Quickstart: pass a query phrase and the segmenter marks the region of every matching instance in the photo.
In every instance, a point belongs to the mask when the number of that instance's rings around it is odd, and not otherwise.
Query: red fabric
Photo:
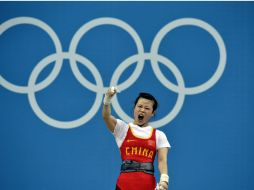
[[[122,160],[132,160],[140,162],[152,162],[153,164],[156,154],[156,139],[155,135],[156,129],[153,129],[150,137],[146,139],[137,137],[132,133],[131,127],[129,127],[126,137],[120,149]],[[124,173],[125,172],[121,173],[117,181],[116,190],[154,190],[156,186],[156,184],[155,178],[153,175],[142,172],[132,172]]]
[[[153,175],[142,172],[131,172],[127,173],[121,173],[117,181],[116,190],[154,190],[156,186],[156,181],[154,176]]]
[[[156,129],[153,129],[149,138],[145,139],[134,136],[132,132],[131,127],[129,127],[125,140],[124,140],[120,149],[122,160],[132,160],[140,162],[154,162],[154,160],[156,153],[156,139],[155,134]]]

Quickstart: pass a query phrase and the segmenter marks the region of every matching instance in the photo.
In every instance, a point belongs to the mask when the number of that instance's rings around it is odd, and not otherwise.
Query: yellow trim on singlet
[[[136,138],[145,139],[150,139],[153,133],[154,129],[153,127],[150,134],[147,138],[146,138],[136,135],[135,135],[133,130],[131,126],[130,127],[130,123],[128,126],[131,130],[132,135],[136,137]]]

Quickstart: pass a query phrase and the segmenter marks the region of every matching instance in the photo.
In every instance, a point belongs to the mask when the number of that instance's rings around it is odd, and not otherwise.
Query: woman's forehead
[[[137,104],[151,105],[153,105],[154,102],[152,100],[146,99],[141,97],[140,99],[139,97]]]

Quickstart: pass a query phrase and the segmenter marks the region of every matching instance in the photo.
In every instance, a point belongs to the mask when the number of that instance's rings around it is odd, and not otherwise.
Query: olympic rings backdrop
[[[155,117],[151,122],[152,126],[165,132],[172,146],[168,158],[170,182],[170,190],[220,190],[224,189],[239,190],[249,190],[254,188],[252,177],[254,173],[254,159],[253,144],[254,131],[253,124],[254,90],[253,85],[254,63],[254,2],[65,2],[0,2],[0,103],[1,107],[0,128],[0,189],[7,190],[69,190],[100,189],[107,190],[114,189],[121,163],[119,151],[113,137],[104,125],[101,114],[103,95],[109,86],[117,86],[120,92],[112,101],[112,114],[126,121],[132,121],[133,104],[138,93],[143,91],[152,93],[159,100],[159,107]],[[159,179],[158,169],[155,175]]]

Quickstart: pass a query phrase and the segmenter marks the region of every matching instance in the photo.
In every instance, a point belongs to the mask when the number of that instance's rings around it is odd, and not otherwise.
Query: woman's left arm
[[[162,148],[158,149],[158,168],[160,172],[161,175],[159,185],[160,189],[164,189],[167,190],[168,188],[169,177],[168,176],[168,169],[167,160],[168,150],[170,150],[166,147],[164,148]]]

